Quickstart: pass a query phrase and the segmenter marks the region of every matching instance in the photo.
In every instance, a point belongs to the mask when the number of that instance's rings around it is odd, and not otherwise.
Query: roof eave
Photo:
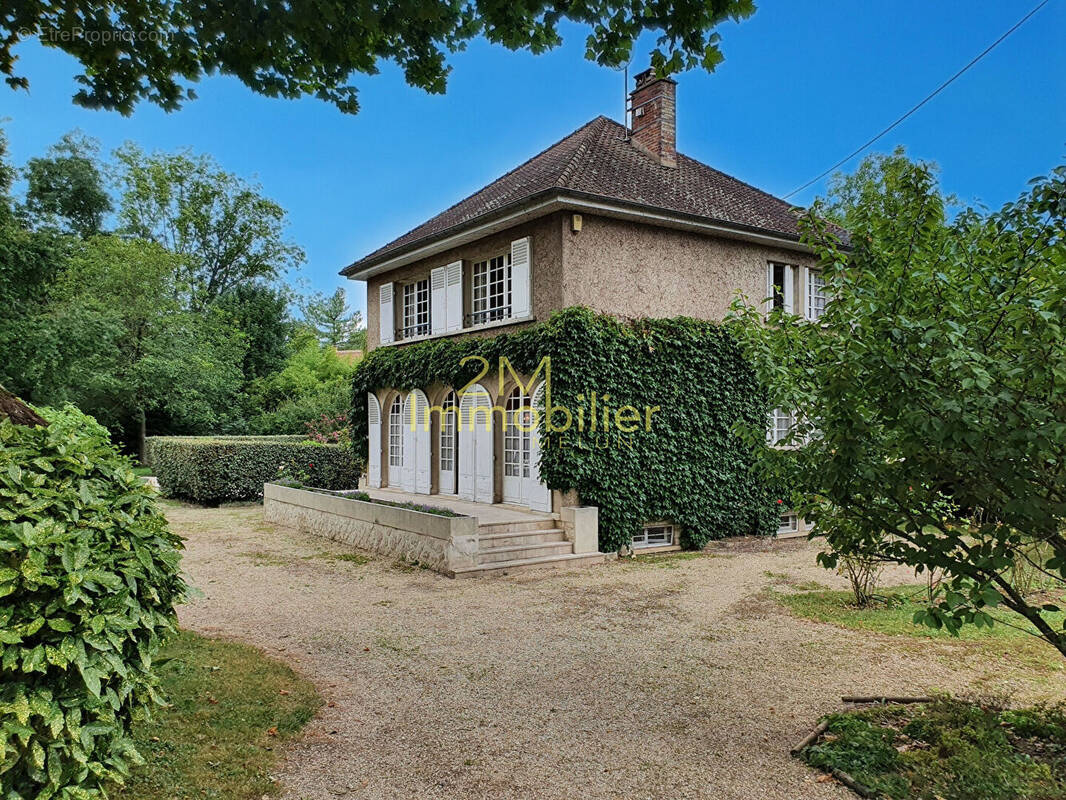
[[[489,215],[482,215],[428,237],[422,238],[372,260],[364,259],[342,269],[339,274],[354,280],[363,280],[481,238],[558,210],[570,210],[684,230],[767,245],[809,254],[813,249],[799,241],[799,237],[763,229],[606,197],[563,189],[552,188],[507,205]]]

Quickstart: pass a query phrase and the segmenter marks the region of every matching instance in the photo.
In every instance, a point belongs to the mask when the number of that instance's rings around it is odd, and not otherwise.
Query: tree
[[[111,199],[105,188],[97,157],[98,147],[96,143],[76,132],[65,134],[59,143],[51,147],[46,157],[29,159],[25,171],[28,187],[26,194],[26,210],[39,227],[54,227],[85,239],[101,232],[105,216],[112,211]]]
[[[288,292],[262,284],[240,284],[219,297],[216,304],[217,308],[244,337],[246,347],[242,366],[245,382],[272,374],[284,368],[288,353],[286,344],[294,328],[288,312]]]
[[[805,239],[821,259],[831,301],[817,326],[774,311],[767,326],[756,309],[739,307],[736,331],[777,405],[796,409],[800,415],[791,450],[762,449],[761,462],[768,473],[794,487],[797,509],[819,524],[831,550],[820,558],[831,567],[839,556],[875,549],[883,561],[944,573],[929,608],[915,619],[956,633],[963,624],[992,625],[990,610],[1003,605],[1066,656],[1066,629],[1051,616],[1066,583],[1066,320],[1066,166],[1035,182],[1028,193],[994,213],[965,208],[950,222],[931,167],[910,162],[900,153],[869,161],[855,177],[838,182],[830,202],[817,203],[805,219]],[[1031,593],[1018,577],[1019,565],[1037,573],[1046,591]],[[851,249],[844,247],[826,216],[835,216],[850,232]],[[834,514],[849,524],[832,526]]]
[[[347,303],[344,287],[338,287],[333,294],[328,297],[317,291],[303,302],[302,309],[306,322],[312,327],[321,343],[340,349],[350,349],[358,336],[362,321],[361,311],[352,312]]]
[[[443,94],[450,69],[445,58],[479,35],[513,50],[526,49],[538,55],[560,44],[559,24],[565,20],[590,27],[585,57],[613,68],[630,61],[633,43],[644,30],[661,32],[651,63],[664,74],[699,65],[711,71],[722,59],[716,27],[726,20],[740,21],[755,12],[752,0],[633,0],[509,3],[486,0],[464,3],[441,0],[405,0],[376,5],[327,0],[311,3],[235,4],[230,0],[150,0],[134,4],[105,0],[75,4],[22,0],[0,16],[0,72],[10,87],[27,88],[30,81],[17,71],[13,50],[22,39],[36,38],[46,47],[59,49],[76,58],[84,69],[74,103],[91,108],[104,108],[130,114],[138,101],[146,100],[173,111],[195,95],[190,86],[206,74],[233,75],[254,91],[270,97],[297,98],[310,95],[334,104],[345,113],[358,112],[357,90],[347,82],[352,73],[377,74],[381,61],[398,64],[410,85]]]
[[[56,330],[74,330],[76,339],[90,338],[96,347],[70,364],[62,383],[67,398],[108,425],[134,430],[135,449],[143,462],[148,413],[162,413],[180,425],[206,431],[229,409],[240,386],[243,345],[230,326],[215,316],[185,311],[174,297],[182,292],[174,287],[180,268],[180,260],[157,244],[108,236],[92,238],[73,257],[57,283],[55,305],[50,311]]]
[[[187,152],[146,154],[134,145],[128,144],[116,151],[121,183],[126,187],[121,199],[119,217],[122,233],[157,243],[181,258],[177,285],[183,289],[187,306],[200,311],[239,284],[275,278],[304,261],[304,251],[284,238],[286,211],[261,194],[260,188],[222,170],[211,158]]]

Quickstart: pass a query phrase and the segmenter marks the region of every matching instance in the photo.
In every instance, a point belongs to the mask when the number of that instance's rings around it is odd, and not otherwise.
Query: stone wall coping
[[[468,516],[445,516],[330,494],[266,483],[264,487],[264,502],[273,501],[315,509],[336,515],[407,531],[441,540],[451,540],[463,536],[476,536],[478,529],[478,519]]]

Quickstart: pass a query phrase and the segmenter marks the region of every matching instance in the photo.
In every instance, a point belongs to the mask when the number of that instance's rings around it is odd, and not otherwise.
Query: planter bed
[[[265,520],[424,566],[452,577],[457,569],[475,566],[479,543],[477,518],[468,516],[448,516],[384,502],[364,500],[334,492],[325,492],[266,483],[264,487],[264,516]]]

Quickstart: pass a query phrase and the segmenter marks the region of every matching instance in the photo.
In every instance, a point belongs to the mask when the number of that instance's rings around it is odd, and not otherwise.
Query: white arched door
[[[439,493],[453,495],[458,493],[458,427],[457,423],[458,405],[455,393],[450,391],[441,403],[440,426],[438,455],[439,463]]]
[[[552,512],[551,491],[541,479],[539,469],[541,450],[541,438],[540,433],[545,421],[545,414],[541,411],[534,413],[538,423],[530,435],[529,468],[529,476],[526,482],[525,492],[526,502],[532,510]],[[542,409],[544,405],[544,384],[542,383],[533,393],[532,401],[530,405],[532,409]]]
[[[403,422],[404,430],[403,461],[401,487],[406,491],[424,494],[430,494],[430,465],[431,433],[428,422],[428,399],[421,390],[416,389],[409,393],[404,404]]]
[[[388,421],[388,446],[387,450],[388,462],[388,475],[387,486],[398,488],[402,485],[404,435],[403,434],[403,401],[401,395],[396,395],[389,406]]]
[[[368,485],[373,488],[381,487],[381,410],[380,405],[375,395],[371,393],[368,396]]]
[[[517,386],[507,397],[505,401],[503,452],[503,502],[520,505],[525,504],[526,484],[530,475],[530,455],[531,437],[530,433],[531,413],[528,399]]]
[[[465,390],[459,402],[459,429],[458,478],[459,494],[462,498],[479,502],[492,503],[494,499],[493,484],[493,456],[492,405],[489,393],[478,383]]]

